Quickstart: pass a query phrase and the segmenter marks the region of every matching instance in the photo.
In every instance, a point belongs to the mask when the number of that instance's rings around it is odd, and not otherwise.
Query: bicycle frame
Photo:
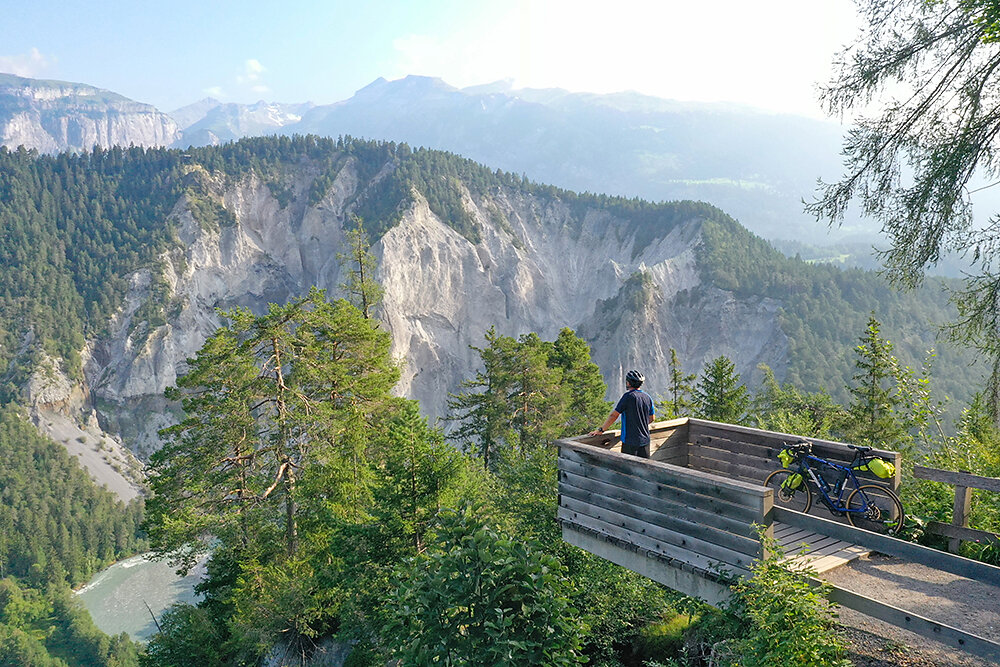
[[[799,458],[800,473],[806,479],[810,481],[819,492],[821,500],[831,511],[845,513],[864,513],[868,511],[868,499],[864,492],[861,492],[862,506],[854,508],[847,508],[844,497],[848,487],[848,478],[854,490],[861,486],[851,467],[839,465],[809,454]],[[809,466],[809,461],[813,461],[822,466],[832,468],[844,475],[835,498],[830,496],[827,491],[831,486],[822,475]]]

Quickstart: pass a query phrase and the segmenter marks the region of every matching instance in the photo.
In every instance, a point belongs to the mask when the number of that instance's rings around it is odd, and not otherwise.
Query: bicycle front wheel
[[[873,484],[858,486],[847,499],[848,519],[853,526],[881,534],[894,535],[898,534],[903,526],[905,518],[903,508],[898,496],[888,488]]]
[[[766,479],[763,485],[774,490],[774,505],[788,509],[805,513],[811,508],[812,494],[805,479],[801,479],[797,488],[791,490],[785,482],[795,471],[783,469],[772,472]]]

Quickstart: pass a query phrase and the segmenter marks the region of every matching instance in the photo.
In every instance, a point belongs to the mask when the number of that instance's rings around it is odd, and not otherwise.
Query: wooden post
[[[955,485],[955,496],[953,514],[952,525],[959,527],[968,527],[968,523],[971,507],[971,490],[968,486]],[[957,537],[949,538],[948,549],[950,553],[959,553],[961,543],[961,539]],[[968,471],[959,471],[961,472],[968,473]]]

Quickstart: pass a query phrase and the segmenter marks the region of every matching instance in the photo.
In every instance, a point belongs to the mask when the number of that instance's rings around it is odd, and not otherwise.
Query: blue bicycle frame
[[[855,490],[861,486],[851,467],[840,465],[808,454],[799,458],[799,465],[804,476],[811,480],[814,486],[819,491],[822,502],[832,511],[843,513],[851,512],[856,513],[864,513],[868,511],[868,498],[861,492],[862,506],[848,509],[845,502],[844,495],[848,486],[847,481],[849,479]],[[836,495],[834,499],[828,492],[831,486],[820,473],[816,472],[808,463],[810,460],[839,471],[840,479],[834,483],[832,490]]]

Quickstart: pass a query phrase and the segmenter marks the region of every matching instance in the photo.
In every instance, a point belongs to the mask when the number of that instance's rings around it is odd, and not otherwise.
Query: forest
[[[358,190],[355,247],[341,260],[363,269],[368,246],[394,224],[416,189],[439,216],[472,241],[480,233],[461,205],[463,187],[477,197],[495,188],[516,188],[569,208],[577,225],[589,209],[604,209],[643,244],[692,219],[702,220],[698,262],[704,289],[724,289],[742,298],[780,300],[790,359],[784,379],[763,368],[764,384],[748,388],[724,355],[694,373],[674,352],[668,396],[655,396],[660,417],[688,415],[899,449],[906,461],[999,476],[998,438],[963,357],[950,347],[923,357],[936,341],[926,322],[946,322],[951,311],[938,283],[911,294],[892,292],[872,273],[817,266],[783,256],[716,208],[696,202],[660,203],[566,192],[446,154],[389,143],[310,137],[271,137],[188,151],[121,149],[52,156],[0,149],[0,276],[0,399],[0,665],[243,665],[279,650],[293,661],[342,641],[352,645],[350,665],[429,664],[445,654],[449,664],[490,664],[705,665],[707,647],[725,645],[749,665],[784,659],[768,641],[781,626],[786,650],[801,636],[830,636],[819,648],[828,664],[846,654],[822,601],[770,562],[763,562],[759,584],[741,590],[732,609],[708,608],[563,543],[555,519],[557,492],[552,440],[595,428],[607,416],[606,387],[585,342],[567,328],[550,342],[530,333],[514,337],[484,331],[479,370],[451,395],[447,430],[422,418],[418,404],[390,393],[400,371],[388,354],[390,340],[375,319],[376,288],[351,270],[343,301],[316,290],[259,314],[233,309],[169,394],[184,405],[185,419],[164,433],[165,445],[148,464],[153,493],[144,505],[123,506],[93,484],[61,447],[40,437],[18,404],[25,379],[43,351],[56,356],[79,378],[79,351],[121,305],[127,276],[178,244],[170,213],[182,199],[205,228],[235,224],[207,180],[262,177],[283,207],[317,204],[348,161],[372,186]],[[110,562],[150,548],[184,568],[211,546],[212,556],[199,605],[172,608],[147,647],[101,634],[68,592]],[[948,520],[951,503],[934,484],[912,481],[904,486],[907,511],[925,519]],[[306,163],[317,173],[304,203],[284,186],[286,174]],[[974,506],[973,526],[1000,530],[1000,507],[986,497]],[[791,611],[767,590],[793,591],[809,604]],[[990,545],[966,545],[966,555],[997,563],[1000,556]],[[152,299],[141,312],[151,327],[164,316]],[[937,539],[912,525],[908,537],[933,545]],[[703,298],[696,289],[678,298]]]

